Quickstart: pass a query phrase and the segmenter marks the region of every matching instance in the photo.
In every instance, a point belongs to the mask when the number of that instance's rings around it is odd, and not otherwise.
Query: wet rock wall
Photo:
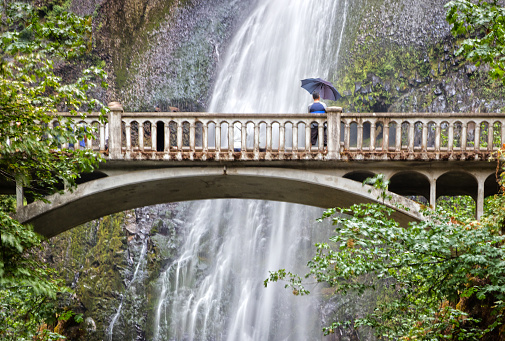
[[[351,2],[345,30],[347,38],[339,56],[339,65],[332,78],[344,97],[338,104],[343,106],[346,112],[498,112],[505,108],[504,88],[499,82],[493,81],[488,77],[486,65],[476,67],[455,54],[462,37],[454,38],[450,33],[450,28],[445,19],[445,0],[357,0]]]

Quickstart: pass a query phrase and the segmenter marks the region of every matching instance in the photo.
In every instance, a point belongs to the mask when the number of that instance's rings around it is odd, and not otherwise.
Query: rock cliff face
[[[505,107],[504,88],[499,82],[493,82],[487,75],[488,68],[484,65],[477,67],[454,55],[460,41],[450,35],[449,26],[445,20],[445,0],[357,0],[350,1],[345,34],[346,39],[340,54],[338,67],[333,78],[345,97],[340,103],[347,112],[500,112]]]

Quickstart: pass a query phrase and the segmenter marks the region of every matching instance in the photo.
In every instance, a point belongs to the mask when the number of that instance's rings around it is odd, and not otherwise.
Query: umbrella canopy
[[[332,83],[324,80],[320,78],[309,78],[301,81],[302,83],[301,87],[307,90],[311,95],[315,90],[319,93],[321,98],[336,101],[342,97],[337,90],[332,84]]]

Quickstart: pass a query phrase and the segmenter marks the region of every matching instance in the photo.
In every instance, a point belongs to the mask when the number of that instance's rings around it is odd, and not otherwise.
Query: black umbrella
[[[335,101],[342,97],[337,90],[331,83],[320,78],[308,78],[310,79],[305,79],[301,81],[302,83],[301,87],[307,90],[311,95],[315,90],[319,93],[321,98],[330,100]]]

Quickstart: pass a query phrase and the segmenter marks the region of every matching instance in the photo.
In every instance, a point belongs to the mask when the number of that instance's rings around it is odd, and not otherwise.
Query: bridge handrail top
[[[379,113],[342,113],[341,116],[343,118],[356,117],[368,117],[391,118],[421,119],[424,118],[469,118],[467,119],[476,118],[503,117],[505,117],[505,113],[473,113],[469,112],[463,113],[438,113],[434,112],[420,113],[402,113],[383,112]]]
[[[233,118],[268,118],[272,119],[279,118],[297,118],[304,119],[318,117],[326,117],[328,114],[292,113],[220,113],[198,112],[124,112],[120,115],[125,118],[216,118],[222,118],[226,119]],[[465,119],[480,118],[498,118],[505,117],[505,113],[414,113],[394,113],[385,112],[381,113],[341,113],[341,118],[397,118],[412,119],[435,118],[461,118]],[[72,115],[68,112],[58,112],[53,114],[54,116],[71,117],[77,119],[81,116]],[[87,118],[98,118],[100,115],[99,111],[85,114]]]

